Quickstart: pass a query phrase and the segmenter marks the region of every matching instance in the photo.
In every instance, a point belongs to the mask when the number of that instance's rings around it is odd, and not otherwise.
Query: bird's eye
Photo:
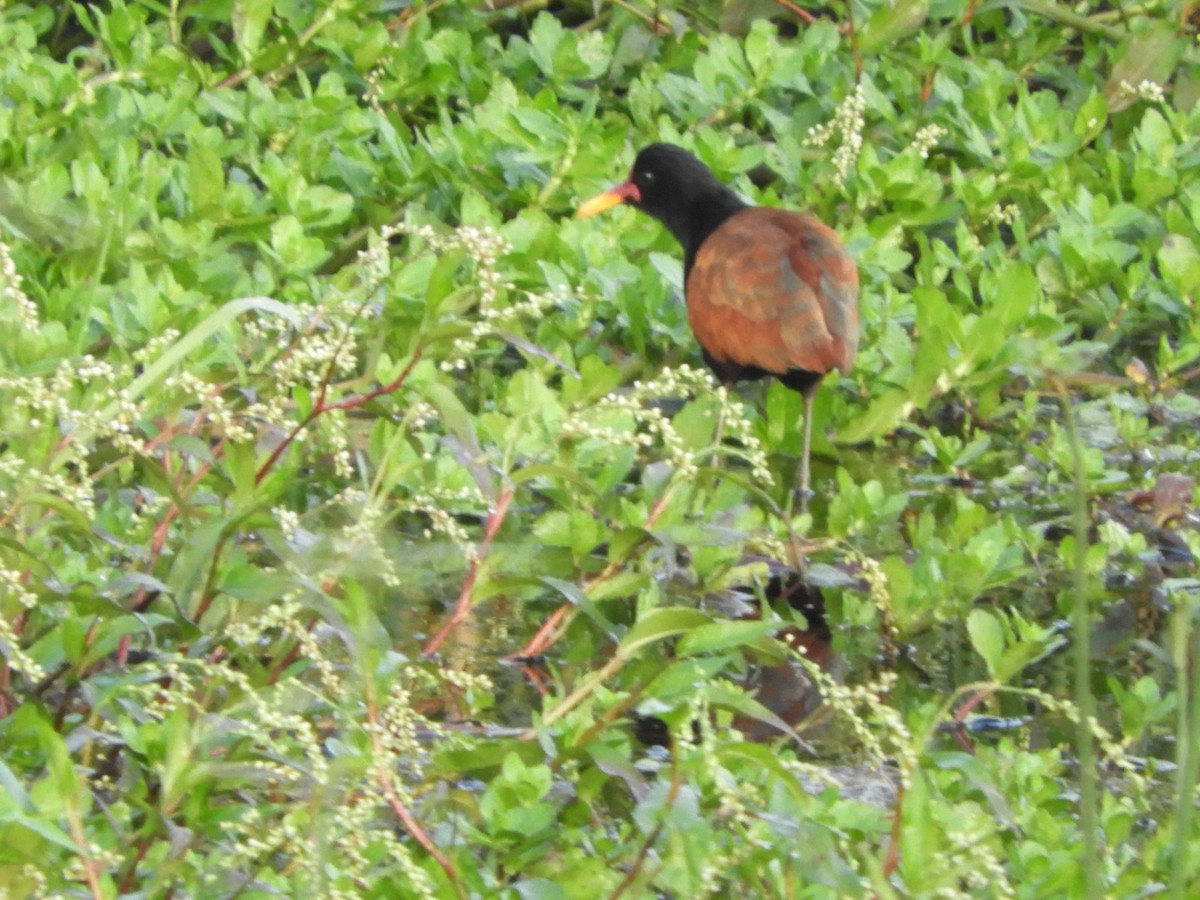
[[[642,181],[648,185],[653,183],[655,179],[654,173],[651,171],[646,171],[642,173]]]

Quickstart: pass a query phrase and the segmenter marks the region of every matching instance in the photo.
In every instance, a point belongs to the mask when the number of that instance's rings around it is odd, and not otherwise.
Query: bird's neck
[[[705,239],[731,216],[749,206],[737,194],[722,185],[697,197],[692,203],[683,205],[663,222],[684,249],[684,277],[689,274],[698,252]]]

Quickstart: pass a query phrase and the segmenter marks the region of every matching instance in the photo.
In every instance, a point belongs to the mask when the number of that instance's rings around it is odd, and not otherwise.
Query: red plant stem
[[[625,877],[609,896],[607,900],[618,900],[635,884],[666,824],[668,812],[676,803],[682,786],[682,779],[677,755],[672,753],[672,762],[671,779],[665,803],[656,826],[643,842],[633,863],[629,866]]]
[[[289,434],[275,449],[256,474],[254,483],[259,484],[287,448],[306,427],[319,416],[333,409],[349,409],[359,407],[377,397],[397,391],[409,377],[422,354],[422,348],[418,345],[406,367],[394,381],[367,393],[329,404],[324,403],[329,385],[328,376],[322,384],[317,401],[313,409]],[[181,513],[180,506],[173,504],[161,521],[156,526],[152,537],[147,570],[151,569],[166,543],[171,525]],[[188,485],[179,489],[180,496],[187,497],[212,469],[212,462],[205,462],[200,466]],[[148,590],[143,587],[135,594],[131,608],[137,612],[143,611],[148,602],[147,598]],[[226,439],[222,439],[212,450],[213,460],[219,460],[223,454]],[[202,605],[202,612],[207,610],[209,601]],[[167,468],[166,455],[164,453],[164,468]]]
[[[422,356],[422,347],[418,345],[406,367],[394,381],[365,394],[349,398],[330,404],[325,403],[329,383],[327,379],[322,383],[317,400],[309,414],[295,426],[285,439],[281,441],[257,472],[254,483],[259,484],[298,435],[321,415],[332,410],[340,410],[357,408],[380,396],[393,393],[401,388]]]
[[[992,695],[993,691],[981,691],[974,692],[971,696],[955,713],[955,719],[960,722],[964,721],[967,715],[982,702]]]
[[[381,772],[380,782],[391,808],[408,832],[434,859],[452,881],[457,882],[457,875],[453,863],[441,852],[428,834],[412,815],[397,795],[391,783],[391,772]]]
[[[149,557],[145,568],[148,572],[152,570],[166,543],[171,525],[180,514],[182,509],[174,502],[163,518],[156,526],[152,536]],[[181,486],[182,472],[177,486],[179,497],[188,497],[212,468],[212,462],[204,462],[198,468],[195,474],[186,486]],[[135,595],[130,608],[135,612],[143,612],[150,601],[148,588],[141,587]],[[221,439],[212,451],[214,461],[222,456],[226,439]],[[168,454],[164,454],[164,470],[167,469],[167,460]]]
[[[504,489],[501,493],[494,511],[488,517],[484,535],[461,591],[453,612],[436,636],[428,642],[423,651],[424,657],[433,656],[453,631],[469,614],[473,590],[478,574],[496,534],[506,515],[514,495],[514,490],[510,487]]]
[[[515,656],[519,658],[530,659],[541,655],[556,642],[557,637],[553,634],[572,607],[570,603],[563,603],[551,614],[531,639]]]
[[[531,665],[524,665],[519,668],[521,672],[530,683],[539,696],[546,697],[549,695],[549,686],[547,676],[535,666]]]
[[[398,794],[395,786],[393,772],[388,766],[381,764],[386,752],[380,737],[380,726],[376,704],[372,701],[368,706],[368,717],[372,725],[371,738],[373,749],[380,762],[375,768],[377,780],[390,808],[413,839],[432,856],[458,890],[459,896],[463,895],[453,863],[441,852],[428,833],[414,817]]]
[[[807,24],[812,26],[816,21],[816,17],[807,11],[786,0],[772,0],[776,5],[790,12],[799,18]]]
[[[991,696],[993,692],[980,690],[973,693],[954,714],[955,722],[961,725],[974,708]],[[974,749],[963,728],[957,728],[954,733],[956,739],[965,752],[974,755]]]
[[[555,631],[573,608],[572,603],[566,602],[554,611],[525,646],[510,658],[517,659],[528,659],[541,655],[561,637]],[[665,510],[678,482],[658,499],[647,518],[644,528],[649,532]],[[610,564],[586,584],[583,589],[585,594],[595,585],[609,578],[619,570],[619,565]]]
[[[265,685],[275,685],[281,676],[300,656],[302,644],[297,639],[285,655],[273,664],[265,679]],[[317,619],[313,618],[305,627],[305,631],[311,633],[317,624]]]

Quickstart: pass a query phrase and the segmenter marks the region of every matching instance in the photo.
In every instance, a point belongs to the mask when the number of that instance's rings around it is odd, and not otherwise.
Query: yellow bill
[[[604,212],[623,203],[626,198],[614,191],[606,191],[588,200],[579,207],[576,213],[576,218],[587,218]]]
[[[625,202],[636,204],[640,202],[641,196],[639,188],[630,180],[612,189],[604,192],[590,199],[580,206],[576,213],[576,218],[587,218],[606,211]]]

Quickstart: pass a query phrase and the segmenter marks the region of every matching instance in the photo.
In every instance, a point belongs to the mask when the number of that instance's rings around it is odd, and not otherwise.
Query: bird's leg
[[[810,462],[813,410],[815,390],[804,390],[802,394],[804,403],[803,446],[800,464],[798,489],[800,497],[800,508],[801,514],[807,512],[810,490]]]

